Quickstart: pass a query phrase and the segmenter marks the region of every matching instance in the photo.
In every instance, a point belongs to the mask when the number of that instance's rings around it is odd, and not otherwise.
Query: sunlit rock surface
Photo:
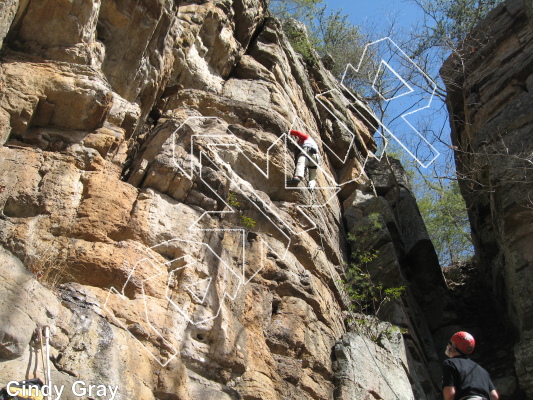
[[[310,66],[292,49],[276,19],[266,17],[266,2],[259,0],[181,2],[175,1],[37,0],[4,2],[0,22],[3,44],[0,71],[0,208],[0,276],[0,385],[42,373],[35,363],[34,329],[48,324],[52,328],[51,361],[53,383],[66,386],[62,399],[78,398],[70,389],[75,379],[89,384],[120,386],[116,399],[342,399],[391,398],[390,384],[400,399],[433,399],[437,394],[440,374],[432,334],[440,325],[438,315],[446,306],[445,285],[434,252],[406,183],[396,186],[388,181],[382,165],[363,166],[375,148],[372,133],[350,105],[352,98],[320,63]],[[372,275],[390,285],[408,287],[405,297],[391,305],[383,316],[401,327],[375,341],[354,332],[340,283],[349,254],[347,233],[365,224],[375,211],[383,223]],[[288,129],[304,130],[318,140],[323,160],[316,190],[284,187],[294,168],[292,147],[287,148]]]

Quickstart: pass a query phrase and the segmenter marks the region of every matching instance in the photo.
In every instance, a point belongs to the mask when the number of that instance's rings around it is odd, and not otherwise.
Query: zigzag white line
[[[341,81],[341,86],[348,91],[348,92],[358,105],[366,109],[374,115],[382,128],[414,159],[423,167],[426,168],[430,165],[440,156],[440,152],[408,121],[406,117],[420,111],[430,107],[437,88],[436,84],[392,39],[386,37],[367,44],[365,47],[357,68],[356,70],[351,64],[347,64],[346,68]],[[432,88],[430,97],[427,105],[416,109],[413,111],[402,114],[401,117],[408,125],[429,148],[434,157],[426,162],[421,161],[416,155],[412,153],[406,145],[388,128],[386,124],[375,115],[365,104],[360,101],[346,82],[348,71],[351,69],[357,73],[359,73],[369,48],[385,41],[389,41],[413,67],[417,72],[423,76],[430,89]],[[391,101],[407,94],[414,92],[413,88],[402,78],[400,74],[391,67],[383,58],[381,62],[387,66],[401,81],[401,82],[411,90],[403,94],[387,100],[375,87],[375,82],[378,74],[376,74],[372,87],[376,93],[386,101]],[[353,107],[358,114],[368,122],[370,122],[358,111],[356,107]]]

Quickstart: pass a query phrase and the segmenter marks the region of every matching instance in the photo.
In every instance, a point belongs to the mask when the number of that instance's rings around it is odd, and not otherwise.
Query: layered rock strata
[[[344,232],[356,229],[382,200],[362,166],[375,147],[370,129],[361,121],[350,97],[320,63],[310,66],[292,49],[276,19],[265,17],[267,2],[256,0],[186,2],[157,0],[125,1],[103,0],[35,0],[4,2],[0,30],[3,43],[0,71],[0,138],[1,272],[0,384],[31,376],[36,367],[35,327],[51,326],[52,383],[65,386],[62,399],[80,398],[71,388],[76,379],[92,385],[118,385],[117,399],[309,399],[387,398],[394,377],[395,393],[403,399],[433,398],[436,379],[425,371],[435,360],[425,313],[442,306],[443,279],[436,263],[423,270],[421,254],[430,254],[426,234],[412,229],[410,213],[417,213],[404,190],[382,209],[388,230],[379,243],[382,262],[375,265],[392,284],[409,286],[409,296],[389,310],[390,318],[405,329],[375,343],[346,330],[346,298],[339,285],[349,251]],[[319,140],[322,162],[316,191],[284,186],[294,167],[287,131],[292,128],[305,131]],[[348,383],[354,370],[361,370],[354,387]],[[405,208],[395,218],[389,207]],[[352,352],[364,345],[363,358]],[[109,398],[95,393],[86,397]]]
[[[493,11],[477,28],[472,38],[468,40],[459,57],[455,55],[445,63],[441,71],[449,93],[447,102],[451,117],[452,137],[462,193],[467,204],[480,272],[489,286],[501,312],[514,327],[515,335],[508,335],[508,341],[515,343],[516,371],[521,386],[529,398],[533,398],[533,346],[533,305],[530,286],[533,281],[533,209],[532,205],[533,183],[532,155],[533,105],[533,23],[531,17],[531,1],[507,1]]]

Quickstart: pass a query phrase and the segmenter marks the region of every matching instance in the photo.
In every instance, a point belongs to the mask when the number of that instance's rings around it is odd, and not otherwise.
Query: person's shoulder
[[[453,358],[449,358],[447,359],[443,362],[443,366],[448,366],[455,367],[456,363],[455,359]]]
[[[461,361],[468,360],[464,357],[456,356],[457,357],[452,357],[447,359],[444,361],[445,363],[448,362],[453,364],[463,362]]]
[[[467,357],[462,357],[458,356],[460,357],[455,357],[448,359],[449,365],[453,365],[455,367],[459,369],[466,369],[470,370],[477,369],[483,369],[478,363]]]
[[[464,357],[451,357],[453,358],[449,358],[443,362],[443,365],[447,365],[457,367],[461,365],[462,365],[473,362],[469,359]]]

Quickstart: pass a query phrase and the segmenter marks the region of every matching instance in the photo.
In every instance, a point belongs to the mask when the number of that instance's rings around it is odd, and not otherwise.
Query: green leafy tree
[[[243,214],[243,209],[242,211],[243,206],[234,192],[229,192],[227,202],[230,207],[234,209],[234,211],[238,213],[241,224],[248,230],[254,228],[257,222],[253,219],[247,215]]]
[[[303,55],[306,61],[313,61],[311,54],[312,50],[316,51],[319,56],[329,55],[334,59],[333,73],[337,78],[341,77],[348,62],[357,66],[367,39],[360,29],[349,21],[349,15],[340,10],[334,10],[329,12],[323,0],[273,0],[270,4],[270,10],[274,15],[282,20],[295,19],[305,24],[309,41],[305,42],[300,32],[291,29],[289,25],[285,24],[286,33],[295,50]]]
[[[460,192],[459,186],[457,180],[451,180],[446,184],[440,185],[432,185],[431,190],[426,191],[421,199],[418,200],[418,205],[430,237],[434,245],[439,258],[440,263],[444,266],[466,261],[473,255],[473,247],[470,234],[470,228],[464,200]]]
[[[302,55],[303,59],[307,65],[312,66],[317,64],[318,60],[315,43],[310,37],[306,29],[302,29],[302,27],[295,19],[285,20],[283,27],[286,35],[294,50]]]
[[[503,0],[439,0],[435,1],[429,0],[411,0],[411,2],[417,5],[423,13],[424,17],[423,22],[418,26],[418,30],[416,44],[419,50],[423,52],[433,48],[440,48],[449,51],[453,51],[459,47],[462,42],[466,39],[478,22],[482,19]]]
[[[359,28],[352,24],[349,20],[349,15],[343,13],[342,10],[335,10],[328,14],[322,9],[317,16],[316,20],[316,24],[313,28],[313,34],[316,38],[317,46],[317,51],[322,55],[328,54],[334,59],[335,63],[332,72],[336,77],[341,78],[347,64],[349,63],[357,67],[361,58],[364,47],[367,42],[367,37],[363,34]]]
[[[327,7],[322,0],[271,0],[269,7],[270,11],[277,17],[283,20],[292,18],[308,24],[314,19],[319,10]]]
[[[405,291],[405,286],[391,287],[386,287],[383,283],[372,277],[371,271],[379,261],[379,251],[374,248],[378,233],[383,227],[380,221],[379,214],[375,213],[367,216],[360,227],[347,236],[352,248],[350,260],[345,272],[345,277],[342,283],[344,291],[348,296],[351,302],[349,308],[352,315],[349,321],[362,334],[375,341],[384,333],[390,333],[390,324],[383,324],[379,317],[383,307],[391,302],[400,298]]]

